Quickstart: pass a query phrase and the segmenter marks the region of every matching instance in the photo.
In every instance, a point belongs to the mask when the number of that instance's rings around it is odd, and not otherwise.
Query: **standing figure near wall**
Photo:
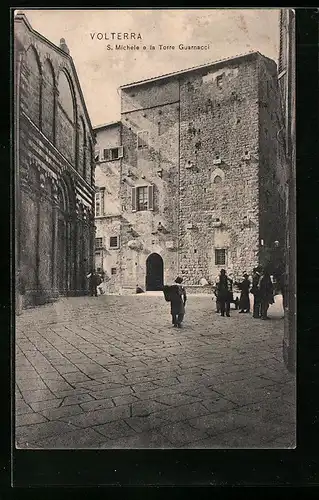
[[[185,306],[187,298],[185,287],[181,285],[183,280],[181,277],[177,277],[174,284],[170,288],[170,297],[171,307],[172,323],[174,327],[181,328],[181,325],[184,318],[185,312]]]
[[[261,318],[264,320],[268,319],[267,318],[267,313],[269,306],[269,305],[274,303],[273,292],[273,285],[268,271],[265,271],[262,276],[259,283],[260,296],[261,308]]]
[[[254,297],[253,314],[253,318],[260,318],[261,316],[261,312],[260,293],[259,284],[261,276],[262,269],[259,265],[258,267],[254,268],[253,272],[252,281],[252,286],[251,293],[252,293]]]
[[[249,292],[250,286],[251,284],[249,279],[248,274],[245,273],[243,276],[243,281],[237,284],[241,292],[240,298],[239,301],[239,313],[246,313],[250,312],[250,307]]]
[[[227,277],[226,270],[222,269],[220,273],[219,280],[217,287],[217,300],[220,306],[221,316],[225,316],[225,311],[227,317],[230,317],[230,304],[232,293],[232,281]]]

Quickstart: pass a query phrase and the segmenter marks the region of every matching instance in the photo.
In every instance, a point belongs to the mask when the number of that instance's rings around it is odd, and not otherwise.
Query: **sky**
[[[277,62],[279,46],[279,9],[183,9],[159,10],[155,9],[143,10],[26,10],[22,11],[27,17],[32,27],[57,46],[63,37],[68,46],[75,65],[92,124],[95,126],[120,119],[120,106],[119,87],[126,84],[234,56],[254,50],[258,51]],[[97,33],[108,34],[113,32],[118,33],[141,33],[142,40],[97,40]],[[209,46],[209,50],[178,50],[179,44]],[[120,51],[115,49],[115,44],[139,45],[140,50]],[[159,50],[159,44],[175,46],[175,50]],[[109,43],[114,50],[106,50]],[[155,46],[155,50],[148,49],[151,44]]]

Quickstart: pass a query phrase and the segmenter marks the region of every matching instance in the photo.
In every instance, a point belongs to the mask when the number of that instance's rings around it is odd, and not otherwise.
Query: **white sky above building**
[[[94,126],[120,119],[120,100],[118,88],[122,85],[203,64],[255,50],[277,62],[279,46],[279,9],[212,9],[130,10],[35,10],[28,9],[23,10],[33,28],[58,46],[61,37],[65,39],[75,64],[92,124]],[[121,32],[141,34],[143,40],[98,40],[95,35],[93,40],[91,34]],[[107,50],[107,44],[138,44],[141,50],[127,51]],[[191,45],[209,45],[209,50],[178,50],[178,44]],[[159,50],[159,44],[176,46],[175,51]],[[156,50],[149,50],[150,43],[155,46]],[[147,50],[142,50],[143,45],[147,46]]]

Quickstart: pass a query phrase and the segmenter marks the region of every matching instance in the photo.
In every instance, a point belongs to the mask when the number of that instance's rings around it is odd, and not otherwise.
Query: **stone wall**
[[[17,73],[15,77],[16,134],[16,147],[15,168],[17,183],[17,213],[17,273],[21,282],[19,290],[23,293],[25,305],[39,304],[54,299],[60,294],[85,294],[88,290],[86,275],[92,265],[94,233],[93,202],[93,160],[92,149],[94,140],[93,133],[73,63],[71,57],[32,29],[24,15],[15,16],[15,65]],[[83,169],[83,152],[87,146],[89,150],[85,158],[86,178]],[[83,133],[80,138],[79,129],[80,119],[83,123]],[[64,91],[60,84],[64,78]]]
[[[275,241],[282,230],[278,216],[281,206],[276,193],[274,175],[277,165],[277,145],[276,138],[279,127],[275,115],[278,104],[278,89],[275,85],[276,67],[274,63],[257,53],[165,78],[122,88],[121,102],[122,110],[121,120],[122,126],[118,144],[123,146],[124,155],[116,169],[108,165],[103,178],[104,186],[112,186],[106,197],[107,206],[117,206],[121,233],[117,264],[120,270],[116,283],[120,286],[134,288],[137,283],[143,287],[146,280],[146,261],[152,253],[160,254],[164,263],[164,282],[169,283],[180,273],[187,285],[197,286],[203,277],[211,281],[215,279],[221,268],[225,268],[237,278],[264,260],[271,242]],[[143,186],[153,186],[153,205],[151,210],[137,211],[132,203],[132,191]],[[226,262],[217,265],[215,259],[215,250],[226,250]],[[148,147],[137,147],[141,136]],[[104,133],[112,136],[111,129]],[[103,231],[108,235],[109,227]],[[120,194],[117,200],[117,186]]]
[[[263,265],[270,264],[272,268],[277,264],[272,262],[272,257],[275,241],[278,240],[283,248],[285,245],[285,201],[286,191],[284,181],[285,164],[281,149],[279,134],[283,125],[280,113],[281,107],[277,76],[276,66],[274,62],[264,58],[259,60],[259,138],[260,160],[259,172],[260,212],[260,239],[264,241],[260,251],[260,260]],[[281,190],[278,186],[282,186]]]
[[[146,260],[150,254],[157,253],[162,257],[164,266],[164,282],[170,282],[175,278],[178,271],[178,258],[176,250],[178,246],[178,223],[179,215],[178,211],[179,201],[178,197],[179,159],[179,120],[178,85],[175,81],[156,86],[142,87],[122,92],[122,141],[124,148],[124,157],[122,161],[121,191],[120,195],[123,212],[123,219],[121,239],[121,277],[123,286],[132,286],[139,285],[145,288],[146,278]],[[139,211],[132,211],[132,188],[150,185],[154,186],[154,199],[153,210]],[[137,149],[137,131],[148,131],[147,148],[143,149]],[[133,241],[138,248],[129,248]],[[164,230],[158,230],[159,224]]]
[[[256,59],[249,59],[238,64],[229,64],[220,69],[211,68],[209,72],[187,75],[181,84],[180,94],[181,98],[180,211],[180,268],[187,284],[197,284],[202,277],[212,281],[222,267],[232,270],[236,275],[248,271],[257,263],[259,230],[258,223],[259,200],[258,195],[258,170],[259,162],[258,139],[258,74]],[[215,265],[215,249],[226,249],[226,263],[219,266]]]

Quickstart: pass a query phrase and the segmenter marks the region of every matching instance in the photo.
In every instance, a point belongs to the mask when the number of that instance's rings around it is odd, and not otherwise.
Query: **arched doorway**
[[[146,263],[146,291],[159,291],[163,289],[164,273],[164,266],[162,257],[158,253],[153,253],[148,256]]]

